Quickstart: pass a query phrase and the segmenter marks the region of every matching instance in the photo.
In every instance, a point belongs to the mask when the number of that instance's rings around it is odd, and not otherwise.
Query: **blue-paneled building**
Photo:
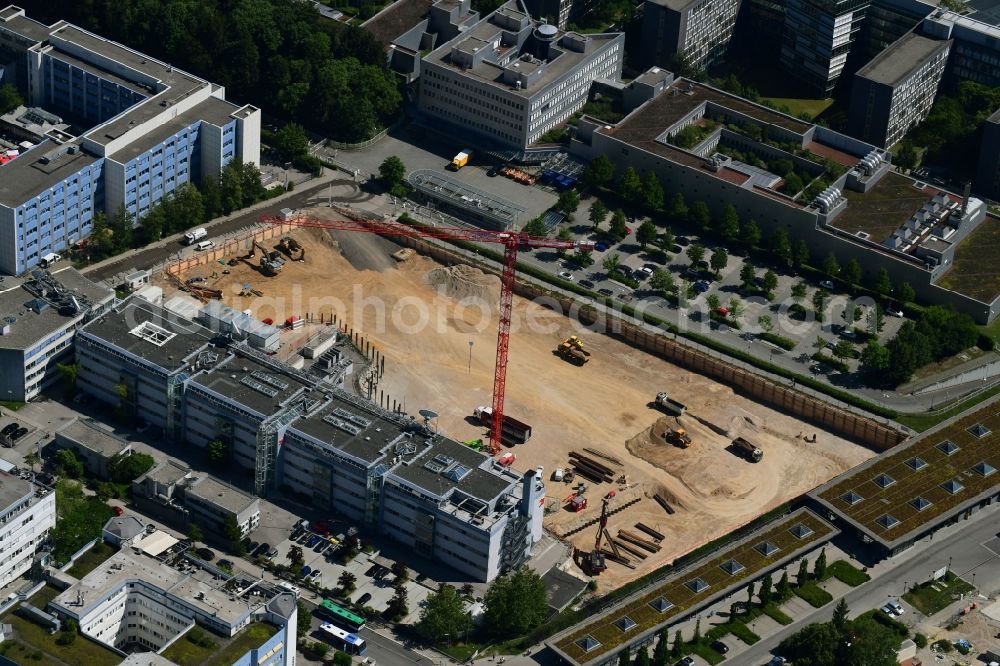
[[[50,109],[69,119],[75,127],[91,127],[77,137],[56,129],[47,133],[44,141],[0,168],[0,274],[20,274],[38,265],[47,254],[61,251],[90,234],[95,213],[102,210],[111,216],[123,206],[139,220],[156,203],[183,183],[218,177],[226,164],[238,158],[245,162],[260,163],[260,110],[250,105],[239,106],[224,100],[226,89],[62,21],[48,27],[27,17],[23,9],[12,6],[0,10],[0,52],[15,60],[4,64],[32,105]]]

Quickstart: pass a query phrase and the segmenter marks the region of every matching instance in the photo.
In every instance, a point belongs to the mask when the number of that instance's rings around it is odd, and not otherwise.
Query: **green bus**
[[[316,613],[327,618],[336,624],[353,632],[360,631],[365,625],[365,619],[349,611],[330,600],[323,600]]]

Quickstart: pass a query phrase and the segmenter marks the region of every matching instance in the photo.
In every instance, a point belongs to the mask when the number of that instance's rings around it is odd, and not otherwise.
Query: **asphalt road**
[[[209,232],[210,238],[226,235],[258,223],[260,216],[278,214],[282,208],[301,208],[327,199],[327,191],[330,185],[331,179],[313,181],[285,197],[273,201],[262,207],[237,215],[219,219],[213,223],[205,225]],[[125,256],[119,260],[85,272],[93,280],[104,280],[137,268],[151,267],[162,263],[186,249],[181,243],[175,240],[166,240],[150,246],[136,253]],[[349,203],[357,205],[356,200]]]

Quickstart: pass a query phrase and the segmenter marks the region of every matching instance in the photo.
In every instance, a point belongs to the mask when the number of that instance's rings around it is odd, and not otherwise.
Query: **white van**
[[[211,249],[215,247],[214,241],[209,240],[205,241],[201,241],[195,246],[197,251],[202,251]]]
[[[56,263],[62,259],[61,255],[57,253],[49,253],[41,257],[40,262],[41,267],[44,268],[48,267]]]
[[[184,237],[185,241],[185,244],[190,245],[207,236],[207,230],[204,228],[198,228],[193,230],[186,233]]]

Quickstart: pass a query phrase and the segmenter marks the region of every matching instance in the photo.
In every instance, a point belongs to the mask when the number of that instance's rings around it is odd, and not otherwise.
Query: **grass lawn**
[[[197,645],[189,640],[186,634],[172,644],[162,655],[179,666],[196,666],[203,662],[218,649]],[[218,639],[213,635],[212,640],[214,641]]]
[[[771,603],[763,608],[763,613],[780,624],[785,626],[792,624],[793,619],[785,613],[775,604]]]
[[[985,352],[978,347],[974,346],[952,356],[944,358],[940,361],[930,363],[916,370],[908,383],[919,381],[928,378],[982,356]],[[907,387],[899,387],[904,392],[908,392]]]
[[[40,609],[44,609],[47,604],[53,599],[59,595],[60,591],[52,585],[47,585],[42,588],[34,595],[28,599],[28,603]]]
[[[837,560],[828,566],[826,570],[826,578],[833,577],[840,581],[853,587],[856,587],[870,580],[870,576],[866,573],[860,570],[843,560]]]
[[[477,644],[460,644],[462,645],[438,646],[438,649],[448,655],[458,663],[465,663],[481,646]]]
[[[804,112],[815,118],[832,105],[834,100],[832,98],[820,99],[803,99],[771,97],[765,97],[765,99],[779,108],[785,106],[790,109],[789,114],[797,117]]]
[[[23,407],[25,403],[21,402],[14,401],[0,400],[0,406],[7,409],[11,411],[16,411]]]
[[[84,577],[103,562],[115,552],[115,549],[101,540],[89,550],[81,556],[67,572],[71,576],[80,579]]]
[[[988,302],[1000,294],[1000,275],[993,268],[1000,259],[1000,222],[993,218],[988,218],[977,228],[956,248],[952,266],[938,281],[939,286]]]
[[[930,616],[946,607],[955,601],[961,593],[970,593],[974,588],[962,579],[949,572],[943,580],[932,582],[927,582],[913,588],[903,596],[904,600],[926,616]]]
[[[15,630],[16,642],[28,646],[28,655],[37,650],[53,659],[48,661],[43,660],[39,661],[32,659],[32,663],[50,663],[85,664],[89,666],[115,666],[121,662],[121,657],[114,653],[83,637],[79,637],[70,645],[57,645],[56,640],[57,636],[49,634],[47,630],[21,617],[11,613],[4,618],[4,622],[11,624]],[[19,663],[29,663],[22,659]]]
[[[810,582],[802,586],[794,588],[794,594],[807,602],[815,608],[819,608],[832,601],[832,596],[814,583]]]
[[[249,650],[260,646],[275,634],[279,630],[274,625],[259,623],[248,627],[239,634],[226,646],[217,652],[206,662],[203,666],[230,666],[241,656]]]
[[[723,661],[725,657],[709,647],[707,644],[698,644],[685,647],[689,649],[691,653],[696,655],[713,665],[718,664]]]

